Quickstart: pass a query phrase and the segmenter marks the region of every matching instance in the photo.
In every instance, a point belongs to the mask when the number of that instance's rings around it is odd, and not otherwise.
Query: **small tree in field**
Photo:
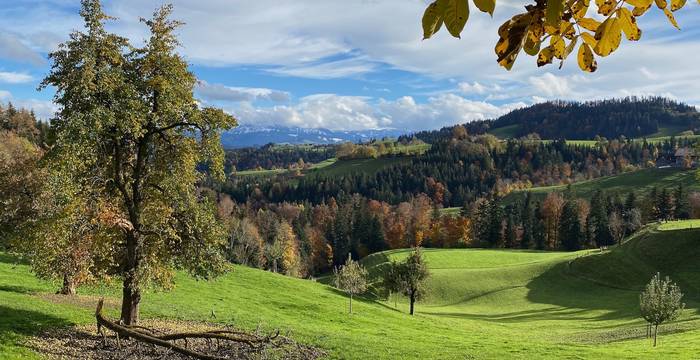
[[[366,269],[348,255],[348,258],[345,264],[338,271],[338,267],[334,270],[336,287],[346,292],[350,296],[349,309],[349,313],[352,313],[352,302],[353,296],[364,292],[367,288],[367,273]]]
[[[653,330],[654,347],[657,343],[657,334],[658,326],[665,322],[677,319],[684,308],[685,304],[681,302],[683,295],[680,290],[680,288],[667,277],[662,280],[658,272],[652,279],[640,296],[640,303],[641,315],[649,324],[647,335],[651,337],[651,326]]]
[[[429,276],[429,272],[426,264],[422,256],[422,252],[419,248],[415,248],[405,261],[399,265],[399,278],[398,280],[402,293],[409,298],[410,304],[410,315],[414,315],[414,310],[415,302],[421,299],[425,292],[425,282]]]

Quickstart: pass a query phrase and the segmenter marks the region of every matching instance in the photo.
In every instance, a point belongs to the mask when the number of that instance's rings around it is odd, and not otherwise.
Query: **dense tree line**
[[[12,133],[29,141],[38,146],[45,148],[51,141],[50,137],[49,125],[47,122],[39,121],[32,110],[22,108],[18,109],[10,102],[6,105],[0,104],[0,132]]]
[[[662,128],[696,131],[700,126],[700,115],[694,107],[667,98],[655,97],[646,98],[628,97],[630,98],[583,102],[569,102],[559,101],[542,103],[515,110],[494,120],[475,121],[462,125],[471,134],[482,134],[494,129],[509,126],[515,126],[514,137],[524,137],[530,134],[537,134],[544,139],[593,139],[597,136],[609,138],[618,138],[622,136],[629,138],[637,138],[646,137],[656,133]],[[453,127],[446,127],[436,131],[424,131],[411,135],[429,143],[434,143],[452,132]]]
[[[263,169],[280,169],[298,165],[300,161],[307,164],[318,163],[336,156],[336,146],[328,145],[286,146],[269,144],[259,148],[253,147],[227,150],[225,163],[227,172],[248,170]]]
[[[594,146],[569,144],[564,141],[533,141],[524,139],[501,142],[489,135],[468,136],[462,128],[456,128],[451,138],[435,143],[428,151],[405,162],[399,162],[375,173],[356,172],[349,170],[347,174],[317,175],[290,181],[286,176],[252,179],[243,177],[231,178],[222,189],[240,203],[250,198],[272,202],[291,202],[308,201],[319,204],[342,191],[349,194],[357,193],[366,197],[395,204],[406,201],[420,193],[428,194],[434,202],[443,206],[460,206],[492,193],[503,195],[513,190],[539,186],[567,184],[577,181],[612,175],[633,169],[656,166],[657,162],[671,162],[676,148],[691,144],[688,140],[671,139],[665,142],[653,143],[625,140],[601,140]]]
[[[648,222],[684,219],[700,216],[700,204],[697,193],[690,194],[681,184],[677,188],[661,189],[653,188],[648,195],[640,199],[632,191],[624,195],[596,191],[590,199],[578,198],[569,186],[563,193],[551,192],[541,201],[536,199],[528,192],[524,198],[507,203],[495,197],[478,199],[471,207],[465,207],[463,214],[469,217],[472,224],[472,239],[478,239],[479,246],[549,250],[566,250],[571,251],[596,247],[605,247],[622,242],[623,238],[631,234]]]

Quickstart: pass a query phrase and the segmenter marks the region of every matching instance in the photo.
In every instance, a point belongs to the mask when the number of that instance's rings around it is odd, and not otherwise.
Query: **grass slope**
[[[577,196],[590,199],[596,190],[605,190],[606,192],[624,194],[633,191],[641,198],[650,192],[653,187],[657,187],[660,190],[664,188],[676,188],[679,184],[683,184],[685,188],[691,191],[695,191],[700,190],[700,185],[695,179],[696,172],[692,170],[686,170],[674,168],[650,168],[621,174],[613,176],[603,177],[591,180],[578,182],[571,185],[572,189]],[[534,195],[540,198],[544,198],[549,192],[560,192],[566,190],[566,185],[555,186],[537,187],[528,190]],[[505,200],[508,202],[512,201],[516,198],[524,196],[526,191],[517,191],[508,195]]]
[[[571,253],[495,250],[426,250],[426,258],[432,273],[428,297],[418,305],[416,317],[406,315],[407,303],[400,299],[396,310],[393,302],[361,300],[355,304],[355,314],[347,315],[347,298],[332,288],[316,282],[290,278],[258,270],[237,266],[232,273],[211,282],[199,282],[183,275],[178,275],[176,288],[169,292],[146,292],[142,309],[143,316],[221,322],[252,330],[260,324],[264,328],[289,330],[296,339],[328,349],[330,358],[365,359],[427,359],[580,358],[659,359],[695,357],[700,346],[698,302],[700,230],[664,231],[646,230],[621,247],[605,253],[587,251]],[[23,343],[24,339],[42,328],[92,322],[94,300],[68,303],[47,296],[57,285],[34,279],[26,265],[18,264],[9,256],[0,257],[0,358],[32,358],[36,356]],[[681,322],[666,328],[674,333],[661,336],[661,346],[654,349],[644,337],[644,326],[638,315],[638,289],[657,269],[671,275],[688,293],[688,307]],[[408,251],[392,251],[371,256],[363,261],[375,275],[388,260],[404,257]],[[116,287],[82,288],[81,293],[117,298],[119,292]]]

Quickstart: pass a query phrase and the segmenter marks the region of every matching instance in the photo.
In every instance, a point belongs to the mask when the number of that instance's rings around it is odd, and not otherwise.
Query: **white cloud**
[[[210,84],[204,81],[200,80],[196,87],[196,92],[207,100],[216,101],[239,102],[245,101],[250,102],[258,100],[263,100],[277,102],[285,102],[290,100],[290,95],[288,92],[264,88],[231,87],[220,84]]]
[[[253,107],[250,103],[244,103],[240,108],[232,110],[243,124],[266,126],[296,126],[337,130],[361,130],[383,128],[410,129],[410,130],[429,129],[481,119],[494,118],[511,110],[527,105],[523,103],[516,103],[500,106],[485,102],[469,100],[454,94],[441,94],[430,98],[424,103],[417,103],[413,97],[406,96],[393,100],[380,99],[376,103],[369,97],[351,96],[343,96],[332,94],[318,94],[302,98],[296,106]]]
[[[45,60],[35,51],[16,37],[8,33],[0,33],[0,58],[10,59],[11,60],[21,62],[28,62],[34,65],[41,65],[45,63]]]
[[[530,76],[529,81],[530,85],[533,86],[536,93],[549,97],[565,98],[570,96],[572,92],[567,78],[562,76],[557,76],[548,72],[540,76]]]
[[[365,58],[352,58],[348,59],[328,62],[319,62],[311,64],[303,64],[296,66],[287,66],[270,69],[268,71],[276,74],[300,77],[320,79],[328,79],[348,77],[371,72],[377,68],[376,64],[370,62]]]
[[[15,84],[25,83],[33,81],[35,79],[30,75],[25,73],[9,72],[0,72],[0,82],[4,83]]]

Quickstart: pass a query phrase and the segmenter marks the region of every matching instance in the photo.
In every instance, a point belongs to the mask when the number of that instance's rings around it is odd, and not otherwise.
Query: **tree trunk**
[[[657,339],[658,325],[655,325],[654,330],[654,337],[653,346],[656,347],[657,345]]]
[[[354,294],[350,293],[349,309],[349,313],[352,314],[352,309],[353,311],[352,305],[353,295]]]
[[[75,295],[76,293],[76,285],[75,281],[73,277],[67,274],[64,274],[62,287],[59,291],[58,293],[62,295]]]
[[[137,272],[139,264],[137,252],[138,237],[134,232],[127,234],[127,246],[126,263],[124,269],[123,291],[121,315],[121,321],[126,325],[137,325],[139,318],[139,306],[141,298],[141,291],[137,276]]]
[[[410,299],[410,315],[414,315],[414,311],[415,295],[412,293],[411,292]]]

